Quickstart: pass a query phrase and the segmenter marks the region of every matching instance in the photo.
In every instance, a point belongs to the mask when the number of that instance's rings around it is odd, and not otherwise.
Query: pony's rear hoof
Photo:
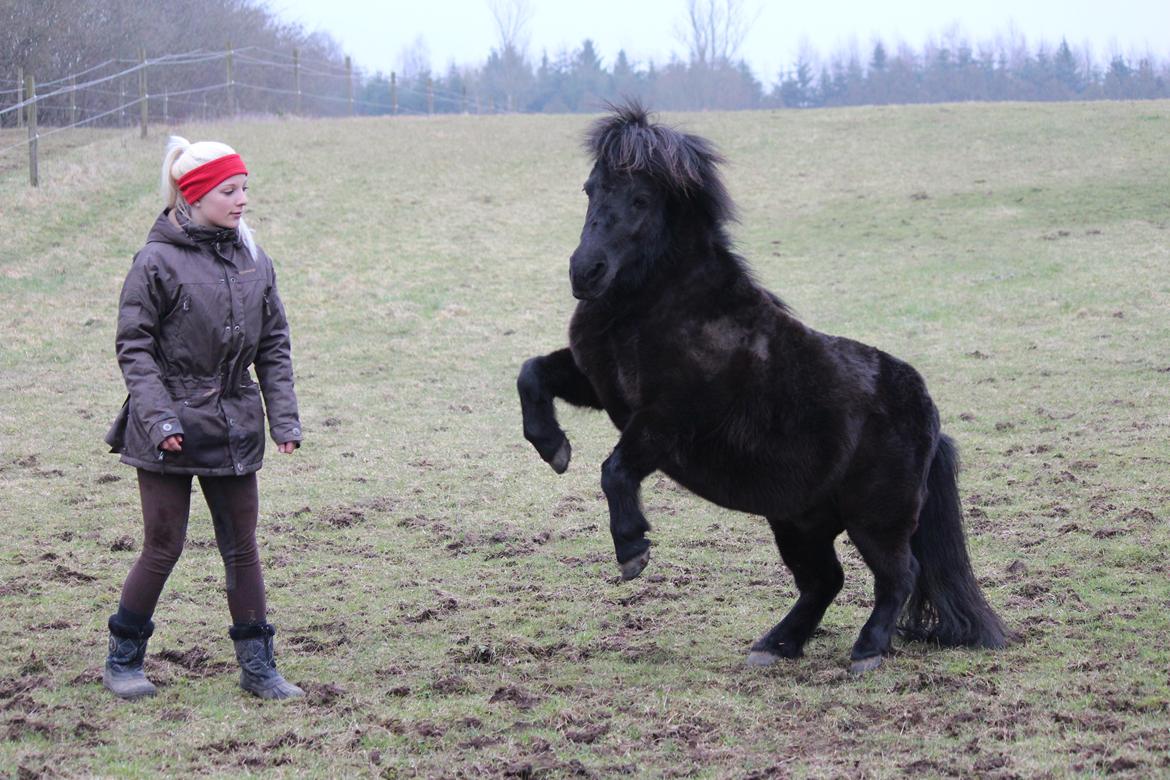
[[[857,676],[861,675],[876,669],[882,665],[884,656],[878,655],[873,657],[857,660],[852,662],[849,669],[850,674]]]
[[[627,581],[636,578],[644,569],[648,563],[650,556],[650,550],[648,549],[638,556],[624,563],[619,564],[621,572],[622,579]]]
[[[749,653],[746,663],[750,667],[763,667],[768,666],[781,659],[782,657],[766,651],[754,650]]]
[[[571,456],[571,445],[566,437],[551,460],[549,461],[550,465],[557,474],[561,474],[565,472],[569,464]]]

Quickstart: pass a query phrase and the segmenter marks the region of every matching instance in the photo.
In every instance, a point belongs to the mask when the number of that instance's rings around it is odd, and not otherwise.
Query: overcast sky
[[[823,57],[856,43],[865,60],[878,37],[892,50],[901,41],[920,51],[927,39],[939,39],[956,28],[974,43],[1008,36],[1013,30],[1034,48],[1041,40],[1056,45],[1063,36],[1074,46],[1089,44],[1098,62],[1117,52],[1127,56],[1151,51],[1160,59],[1170,59],[1170,0],[884,0],[804,0],[800,2],[744,0],[756,18],[740,52],[763,82],[772,83],[781,69],[790,68],[803,42]],[[299,23],[309,31],[327,30],[362,69],[387,72],[401,69],[403,51],[422,37],[435,72],[444,72],[449,64],[480,65],[499,40],[488,0],[414,0],[405,3],[380,0],[269,0],[269,8],[284,21]],[[583,39],[592,38],[607,68],[621,48],[636,62],[668,63],[673,53],[685,59],[685,48],[676,35],[685,18],[686,0],[529,0],[533,10],[529,30],[529,58],[537,62],[543,50],[553,59],[561,51],[579,48]]]

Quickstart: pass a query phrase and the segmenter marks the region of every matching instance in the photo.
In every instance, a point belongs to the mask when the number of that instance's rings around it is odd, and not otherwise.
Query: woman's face
[[[240,173],[224,180],[193,204],[190,212],[192,221],[206,227],[237,228],[247,206],[247,174]]]

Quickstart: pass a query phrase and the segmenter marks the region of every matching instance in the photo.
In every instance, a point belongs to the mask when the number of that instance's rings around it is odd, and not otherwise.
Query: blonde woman
[[[271,260],[255,243],[245,220],[248,172],[241,158],[227,144],[170,138],[160,175],[165,207],[136,256],[121,292],[116,341],[117,356],[129,396],[105,440],[124,462],[136,468],[144,523],[143,550],[125,580],[117,613],[109,618],[109,650],[102,683],[120,698],[136,698],[157,692],[143,672],[143,660],[159,595],[182,550],[188,522],[192,477],[198,477],[226,571],[226,592],[242,688],[264,699],[280,699],[304,695],[276,671],[273,655],[273,627],[267,621],[264,585],[255,535],[258,513],[257,471],[261,468],[264,449],[264,416],[281,453],[292,454],[303,439],[293,381],[289,331]]]

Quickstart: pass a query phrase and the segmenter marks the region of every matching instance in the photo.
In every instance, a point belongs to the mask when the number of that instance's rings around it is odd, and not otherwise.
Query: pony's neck
[[[663,265],[670,267],[670,272],[678,278],[698,276],[708,279],[713,283],[725,283],[748,275],[741,259],[731,250],[730,239],[722,225],[714,227],[703,226],[676,235],[676,239],[668,250],[671,257]]]

